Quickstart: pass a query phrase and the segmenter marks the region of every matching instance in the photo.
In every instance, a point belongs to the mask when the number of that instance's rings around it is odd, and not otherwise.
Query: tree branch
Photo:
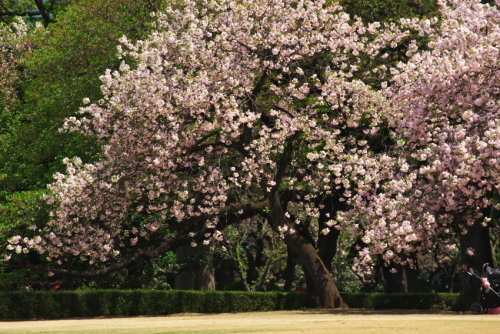
[[[16,11],[12,11],[7,8],[3,5],[0,6],[4,9],[0,12],[0,17],[3,16],[27,16],[31,17],[38,16],[42,16],[42,17],[47,25],[48,24],[53,22],[55,21],[51,18],[49,10],[46,7],[43,1],[44,0],[34,0],[38,10],[28,10],[21,12]]]
[[[199,241],[203,239],[205,234],[213,229],[204,228],[193,236],[187,235],[166,239],[158,246],[150,251],[143,249],[135,249],[126,257],[122,261],[113,264],[106,268],[95,270],[82,271],[78,270],[53,268],[31,264],[27,262],[22,262],[19,267],[31,269],[32,270],[50,272],[60,275],[66,275],[80,277],[94,277],[106,275],[111,273],[128,267],[142,257],[152,260],[169,251],[174,250],[181,246],[188,245],[194,240]],[[264,209],[269,206],[269,202],[266,200],[256,203],[249,203],[245,204],[241,203],[233,204],[227,206],[220,210],[219,215],[221,218],[217,227],[220,230],[241,220],[264,214]],[[186,224],[197,223],[200,221],[209,219],[208,214],[203,216],[190,218],[185,222]],[[186,225],[182,223],[178,225]]]
[[[268,72],[266,67],[263,72],[256,85],[253,90],[249,96],[248,104],[248,108],[254,113],[258,113],[258,108],[256,103],[256,99],[263,87],[268,77]],[[244,146],[248,146],[251,140],[252,134],[252,130],[249,126],[245,125],[243,130],[242,141]]]
[[[106,275],[130,266],[130,265],[141,257],[145,257],[149,259],[153,259],[166,252],[188,244],[192,241],[192,237],[186,236],[166,240],[159,246],[150,252],[140,249],[135,251],[124,259],[122,262],[116,263],[108,267],[103,269],[84,271],[53,268],[29,264],[30,263],[22,263],[21,266],[22,267],[38,271],[45,271],[60,275],[67,275],[79,277],[93,277]]]
[[[50,24],[53,21],[48,11],[43,2],[43,0],[34,0],[35,3],[40,13],[46,24]]]
[[[294,143],[299,134],[298,132],[294,133],[291,137],[287,138],[286,145],[284,152],[279,162],[278,169],[275,175],[275,180],[276,184],[274,187],[279,190],[279,187],[287,169],[294,150]]]

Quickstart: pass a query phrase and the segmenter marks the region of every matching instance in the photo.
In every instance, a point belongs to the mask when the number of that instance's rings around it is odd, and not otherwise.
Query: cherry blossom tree
[[[310,237],[311,232],[334,236],[343,225],[335,223],[336,212],[356,193],[364,194],[371,186],[370,180],[391,178],[392,161],[388,155],[380,157],[374,148],[381,144],[379,131],[388,123],[392,108],[387,98],[361,79],[370,76],[370,59],[385,59],[387,52],[410,34],[393,24],[364,24],[359,20],[352,20],[338,5],[323,1],[205,1],[177,3],[158,16],[157,31],[144,41],[132,43],[123,38],[122,58],[133,59],[134,68],[123,61],[119,71],[107,71],[102,78],[103,99],[82,109],[79,117],[69,118],[64,128],[94,136],[102,146],[102,153],[96,163],[84,164],[78,158],[66,159],[67,173],[57,174],[47,201],[54,206],[51,221],[33,238],[12,238],[10,248],[20,254],[34,249],[60,264],[75,256],[88,262],[108,261],[110,268],[88,274],[93,275],[121,268],[140,256],[153,257],[180,244],[204,242],[219,238],[221,228],[237,220],[264,217],[302,264],[309,279],[308,290],[315,304],[325,307],[341,307],[343,303],[327,267],[319,255],[335,245],[316,248]],[[431,29],[428,20],[420,30]],[[52,269],[60,274],[69,271]]]
[[[371,267],[373,254],[382,254],[385,260],[413,264],[416,255],[422,256],[438,247],[446,248],[451,244],[459,242],[462,261],[479,269],[486,262],[492,263],[488,229],[491,213],[495,206],[494,197],[500,187],[499,168],[499,74],[500,10],[495,6],[482,4],[478,1],[440,1],[442,22],[432,35],[427,49],[419,50],[413,42],[406,54],[412,58],[393,69],[394,77],[384,92],[396,112],[389,125],[393,130],[392,136],[398,144],[392,155],[401,161],[392,178],[380,183],[380,189],[365,196],[358,193],[351,203],[355,208],[342,219],[359,219],[365,222],[364,241],[367,246],[361,250],[359,266]]]
[[[20,74],[17,67],[20,66],[19,62],[20,55],[26,47],[22,41],[28,32],[28,26],[21,20],[19,19],[9,24],[0,24],[0,95],[1,93],[0,108],[2,122],[7,122],[8,114],[16,103],[18,103],[18,98],[15,86],[16,81],[19,80]]]

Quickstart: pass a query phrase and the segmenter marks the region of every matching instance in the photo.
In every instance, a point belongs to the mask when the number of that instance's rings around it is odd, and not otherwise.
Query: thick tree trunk
[[[296,256],[298,263],[302,265],[304,269],[312,282],[307,287],[307,291],[311,307],[336,308],[346,307],[347,306],[343,301],[331,274],[325,266],[318,254],[315,247],[305,238],[298,232],[293,233],[287,232],[284,237],[285,243]],[[268,197],[270,202],[271,210],[268,217],[273,229],[278,231],[278,227],[284,226],[293,227],[293,225],[285,215],[285,213],[281,205],[279,193],[276,191]]]
[[[323,263],[315,249],[310,243],[298,234],[294,233],[285,235],[285,242],[297,256],[297,260],[303,267],[308,276],[307,293],[310,307],[336,308],[340,308],[348,306],[343,301],[331,275]]]
[[[476,221],[474,225],[470,226],[467,233],[459,235],[460,249],[460,254],[462,261],[462,263],[481,272],[484,264],[487,263],[491,266],[494,266],[490,242],[489,227],[481,225],[482,221]],[[466,273],[462,273],[461,276],[460,295],[457,303],[456,308],[460,310],[468,310],[472,303],[479,301],[479,290],[472,288],[469,283],[470,276]],[[473,254],[469,252],[473,250]]]

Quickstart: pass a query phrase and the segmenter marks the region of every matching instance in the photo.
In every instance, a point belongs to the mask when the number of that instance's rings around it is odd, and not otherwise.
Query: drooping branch
[[[192,241],[193,237],[187,236],[182,236],[177,238],[167,239],[157,247],[151,251],[147,251],[143,249],[139,249],[134,251],[122,261],[111,265],[103,269],[83,271],[78,270],[53,268],[25,263],[23,263],[19,266],[33,270],[51,272],[60,275],[67,275],[79,277],[94,277],[106,275],[111,273],[128,267],[141,257],[144,257],[152,260],[164,253],[184,245],[188,245]]]
[[[152,250],[147,250],[143,248],[150,245],[153,241],[145,244],[142,248],[134,249],[121,261],[102,269],[82,271],[78,270],[54,268],[31,264],[25,261],[20,264],[19,267],[40,271],[50,272],[55,274],[89,278],[106,275],[129,267],[141,257],[149,260],[153,260],[165,253],[176,249],[181,246],[189,245],[193,241],[200,241],[206,233],[214,229],[205,228],[193,235],[184,235],[166,239]],[[220,210],[219,214],[221,217],[217,229],[221,230],[241,220],[264,214],[265,208],[269,206],[268,201],[266,200],[256,203],[243,203],[231,204]],[[191,224],[208,219],[208,215],[204,215],[199,217],[193,217],[186,220],[186,224]]]

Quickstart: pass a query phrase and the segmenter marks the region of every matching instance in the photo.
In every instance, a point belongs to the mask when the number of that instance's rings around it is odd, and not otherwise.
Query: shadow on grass
[[[459,315],[464,313],[446,310],[430,310],[408,309],[391,309],[375,310],[371,309],[351,308],[347,309],[309,309],[301,311],[296,311],[299,312],[314,314],[334,314],[357,315],[408,315],[412,314],[433,315],[444,314],[451,315],[455,314]]]

